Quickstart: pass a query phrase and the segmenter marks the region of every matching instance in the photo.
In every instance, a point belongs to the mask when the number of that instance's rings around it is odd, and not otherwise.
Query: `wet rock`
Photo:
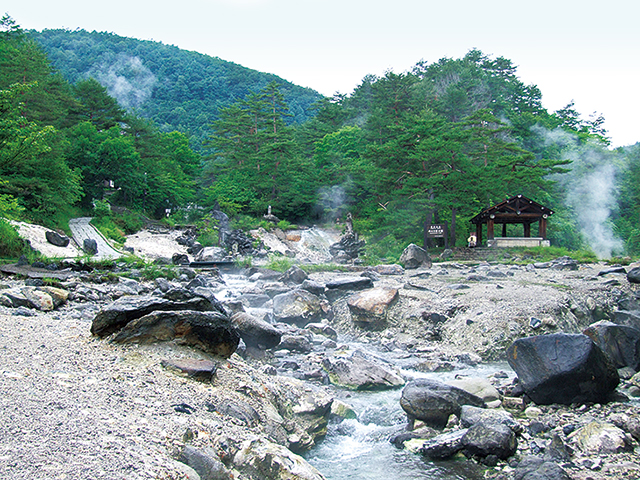
[[[309,279],[305,279],[300,286],[301,289],[306,290],[315,295],[320,296],[324,294],[325,286],[322,284],[316,282]]]
[[[628,326],[619,325],[606,321],[599,321],[589,326],[583,333],[593,340],[600,348],[613,362],[616,368],[630,367],[636,371],[640,370],[640,329]]]
[[[174,253],[171,260],[173,265],[188,265],[190,262],[188,257],[186,254]]]
[[[474,456],[483,457],[494,455],[498,458],[504,460],[515,454],[517,447],[517,440],[515,432],[504,424],[488,423],[481,422],[470,427],[461,440],[464,447],[467,452]]]
[[[320,298],[305,290],[297,289],[292,291],[273,297],[273,313],[277,321],[295,324],[303,326],[310,322],[318,320],[328,311],[328,306]]]
[[[306,337],[302,335],[283,335],[280,343],[279,348],[284,349],[295,352],[304,353],[308,353],[312,351],[312,345]]]
[[[619,383],[618,373],[612,363],[590,338],[585,335],[563,334],[552,334],[518,339],[507,350],[507,360],[516,373],[525,392],[535,403],[542,404],[560,403],[567,404],[582,402],[604,402]]]
[[[50,244],[61,247],[66,247],[69,245],[70,241],[69,237],[66,236],[53,231],[46,231],[45,234],[46,239]]]
[[[208,311],[214,310],[214,305],[208,300],[202,297],[193,297],[187,290],[173,289],[166,293],[171,298],[164,298],[150,295],[142,296],[125,296],[102,308],[96,315],[92,323],[91,334],[103,337],[111,334],[122,328],[131,321],[158,310],[185,310]]]
[[[266,322],[244,312],[239,312],[232,315],[231,319],[247,347],[256,348],[264,350],[276,347],[280,343],[282,334],[279,330],[272,325]]]
[[[403,390],[400,402],[401,406],[407,415],[411,427],[415,420],[420,420],[433,427],[441,429],[445,427],[451,414],[460,415],[462,405],[471,405],[484,408],[485,404],[482,399],[459,388],[431,379],[417,379],[408,383]]]
[[[332,384],[354,390],[379,390],[399,387],[404,384],[404,379],[390,369],[383,366],[368,359],[360,352],[357,351],[349,357],[328,357],[323,360],[323,367],[328,374]]]
[[[220,247],[205,247],[197,254],[196,261],[201,262],[218,262],[227,260],[227,253],[225,249]]]
[[[414,244],[410,244],[404,250],[399,260],[402,265],[407,269],[415,269],[420,267],[427,268],[431,268],[432,264],[429,254],[422,248]]]
[[[623,451],[630,450],[631,445],[624,431],[612,424],[598,421],[593,421],[569,435],[569,440],[573,442],[581,451],[587,454],[602,455],[618,453]]]
[[[621,266],[611,266],[613,267],[606,268],[598,272],[597,276],[604,276],[610,274],[627,274],[627,272],[625,268]]]
[[[362,290],[373,287],[373,282],[370,278],[366,277],[346,277],[330,281],[326,283],[326,289],[331,292],[340,291],[351,291]]]
[[[226,358],[230,357],[235,351],[240,340],[240,335],[229,319],[218,312],[184,311],[155,311],[149,314],[131,321],[114,337],[113,341],[117,343],[150,343],[176,340],[178,343],[196,347],[206,352]]]
[[[248,308],[260,308],[264,306],[268,302],[271,300],[271,297],[265,294],[254,294],[248,293],[240,296],[240,300],[243,305]]]
[[[514,474],[514,480],[571,480],[571,477],[567,474],[565,470],[556,463],[552,461],[547,461],[540,457],[528,456],[521,460],[516,467]]]
[[[467,433],[467,429],[463,429],[440,435],[425,441],[419,451],[424,455],[431,459],[445,459],[450,457],[461,451],[464,447],[462,440]]]
[[[231,480],[233,477],[231,473],[219,459],[215,451],[211,447],[197,448],[186,444],[178,459],[179,461],[187,465],[197,472],[201,480]]]
[[[353,321],[363,326],[380,326],[384,324],[386,320],[387,312],[392,305],[396,302],[399,297],[397,288],[382,288],[375,288],[361,292],[351,296],[347,300],[347,304],[353,316]]]

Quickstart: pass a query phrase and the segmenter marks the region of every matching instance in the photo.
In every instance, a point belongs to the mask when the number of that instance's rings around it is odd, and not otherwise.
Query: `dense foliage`
[[[201,143],[208,135],[208,124],[217,118],[218,110],[276,81],[291,113],[291,121],[302,123],[310,117],[309,107],[321,97],[317,92],[291,84],[274,75],[260,72],[217,58],[152,41],[143,41],[119,36],[111,33],[61,30],[45,30],[41,32],[30,32],[30,36],[42,46],[53,66],[62,73],[67,80],[74,84],[81,80],[94,78],[107,88],[109,93],[125,108],[133,110],[140,116],[153,120],[163,132],[177,131],[188,134],[192,147],[199,149]]]
[[[602,115],[583,120],[572,104],[554,113],[542,107],[542,94],[536,86],[522,84],[511,61],[472,50],[461,59],[443,59],[433,63],[420,62],[408,72],[366,77],[350,94],[321,99],[316,93],[221,60],[159,44],[97,33],[58,31],[25,34],[6,16],[0,28],[0,214],[60,226],[74,209],[106,208],[105,202],[156,217],[185,212],[204,214],[218,206],[231,215],[261,217],[270,206],[280,219],[292,222],[334,221],[351,212],[358,231],[368,236],[369,255],[394,259],[409,242],[422,244],[422,225],[427,217],[456,226],[457,244],[464,244],[470,226],[468,220],[483,208],[520,193],[554,210],[548,233],[554,245],[572,249],[590,246],[597,255],[640,254],[640,146],[609,150]],[[123,232],[141,223],[138,213],[129,213],[123,225]],[[112,96],[115,83],[127,88]]]

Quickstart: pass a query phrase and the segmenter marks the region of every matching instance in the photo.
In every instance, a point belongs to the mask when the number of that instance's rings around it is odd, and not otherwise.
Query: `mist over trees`
[[[554,113],[542,107],[542,92],[534,85],[523,85],[511,60],[471,50],[462,58],[418,63],[407,72],[368,76],[349,94],[328,98],[267,75],[217,59],[152,42],[127,39],[111,34],[63,31],[23,32],[10,17],[3,17],[0,33],[0,213],[54,226],[61,225],[75,211],[90,211],[94,201],[109,198],[109,202],[156,217],[200,205],[203,213],[218,205],[230,215],[261,217],[270,205],[277,216],[292,222],[312,223],[336,220],[351,211],[358,229],[380,255],[394,255],[410,242],[422,244],[422,225],[428,213],[437,221],[456,221],[458,243],[463,244],[470,229],[469,219],[488,206],[520,193],[554,210],[547,233],[553,244],[573,249],[587,247],[603,257],[621,253],[640,255],[640,145],[610,150],[603,116],[595,114],[585,120],[571,103]]]

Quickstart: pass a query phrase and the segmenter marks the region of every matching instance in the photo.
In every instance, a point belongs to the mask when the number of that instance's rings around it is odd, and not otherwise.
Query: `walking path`
[[[97,253],[94,257],[98,259],[114,258],[118,258],[123,255],[115,250],[97,230],[89,223],[92,217],[82,217],[69,220],[69,227],[75,240],[80,247],[82,247],[85,239],[92,239],[96,241],[98,246]]]

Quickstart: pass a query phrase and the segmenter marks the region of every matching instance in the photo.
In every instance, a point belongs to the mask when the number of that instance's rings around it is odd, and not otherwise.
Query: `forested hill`
[[[72,84],[90,77],[97,79],[122,106],[154,121],[162,131],[169,132],[178,130],[188,135],[194,148],[198,149],[210,132],[207,127],[217,118],[218,111],[253,92],[257,92],[273,81],[277,82],[289,108],[289,122],[302,123],[312,116],[311,105],[322,97],[318,92],[292,84],[275,75],[256,71],[228,61],[156,42],[122,37],[111,33],[82,31],[57,30],[30,31],[29,35],[41,45],[53,66]]]

